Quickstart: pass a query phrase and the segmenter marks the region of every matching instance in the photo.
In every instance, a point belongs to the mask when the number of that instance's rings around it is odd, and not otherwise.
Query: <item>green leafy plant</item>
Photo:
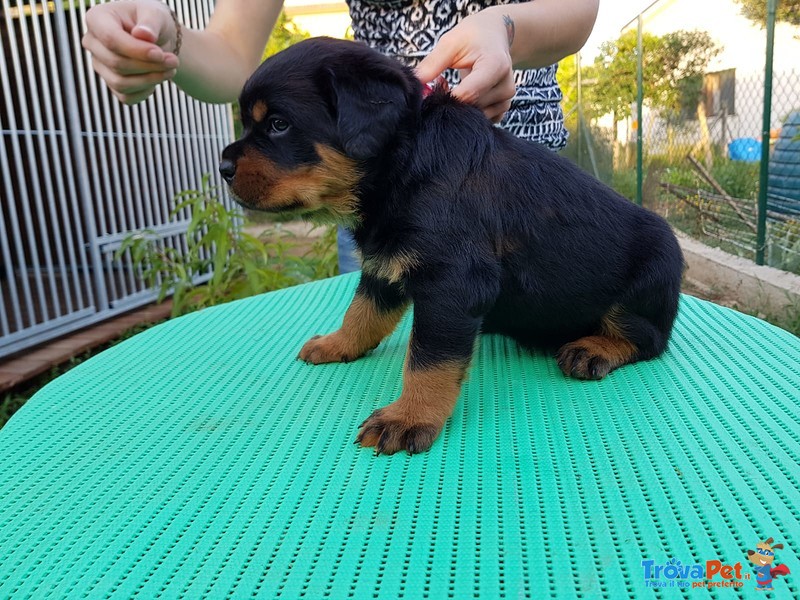
[[[191,215],[186,232],[186,248],[182,250],[167,246],[151,229],[133,233],[123,240],[117,252],[117,259],[129,252],[142,280],[149,286],[158,289],[158,302],[173,294],[173,316],[257,294],[336,274],[335,232],[333,228],[305,252],[299,252],[291,233],[278,224],[269,225],[257,236],[245,231],[243,213],[236,209],[228,209],[218,198],[218,190],[210,186],[207,176],[202,179],[201,189],[181,192],[176,197],[172,217],[187,213]]]
[[[767,3],[763,0],[735,0],[740,6],[742,15],[764,27],[766,23],[767,11]],[[776,21],[783,22],[796,26],[800,25],[800,0],[782,0],[776,3]]]
[[[302,40],[309,38],[310,34],[299,26],[290,18],[286,15],[285,11],[281,11],[271,34],[263,55],[262,60],[277,53]]]
[[[800,220],[788,219],[784,221],[777,221],[770,224],[769,237],[767,243],[767,264],[780,269],[800,274]]]

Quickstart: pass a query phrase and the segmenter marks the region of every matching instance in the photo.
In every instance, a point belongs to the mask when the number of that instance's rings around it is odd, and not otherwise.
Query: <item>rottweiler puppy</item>
[[[402,393],[396,401],[372,413],[360,427],[357,442],[383,453],[426,451],[437,437],[455,405],[480,332],[505,334],[526,345],[557,349],[555,356],[564,375],[585,380],[599,380],[618,367],[659,356],[666,348],[677,311],[683,264],[680,248],[666,221],[630,202],[551,150],[494,127],[481,111],[454,98],[444,88],[427,95],[411,69],[359,43],[323,38],[305,40],[266,60],[246,83],[240,96],[243,136],[224,149],[219,169],[238,202],[247,208],[338,221],[350,227],[362,256],[362,272],[355,295],[338,331],[308,340],[298,357],[309,363],[349,362],[365,355],[391,333],[412,302],[414,306],[412,330],[403,371]]]

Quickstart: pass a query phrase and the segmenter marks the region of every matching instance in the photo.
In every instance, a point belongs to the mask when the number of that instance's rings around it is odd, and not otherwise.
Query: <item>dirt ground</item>
[[[740,311],[740,305],[735,296],[697,284],[691,281],[684,280],[682,287],[682,292],[701,299],[710,301],[716,304],[735,309]]]

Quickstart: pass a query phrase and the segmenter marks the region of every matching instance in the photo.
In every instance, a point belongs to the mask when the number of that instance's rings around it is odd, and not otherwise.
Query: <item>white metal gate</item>
[[[188,97],[171,84],[160,86],[152,98],[132,108],[119,104],[92,70],[89,56],[80,46],[85,10],[95,2],[70,0],[44,4],[29,0],[0,0],[0,36],[3,40],[0,67],[0,311],[0,357],[151,301],[156,295],[142,283],[128,258],[114,259],[120,242],[130,232],[147,228],[156,231],[166,245],[184,249],[187,214],[171,220],[172,197],[181,190],[199,188],[203,174],[209,173],[216,184],[219,152],[233,138],[230,107],[205,105]],[[189,27],[203,27],[213,7],[213,0],[173,0],[170,4]]]

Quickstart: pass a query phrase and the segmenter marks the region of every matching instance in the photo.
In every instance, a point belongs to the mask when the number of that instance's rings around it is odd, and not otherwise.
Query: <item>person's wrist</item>
[[[168,7],[170,12],[171,17],[174,25],[175,31],[175,41],[174,48],[172,52],[175,56],[179,56],[183,40],[183,28],[181,23],[174,9]]]
[[[510,13],[508,5],[498,5],[487,8],[479,14],[483,14],[490,19],[490,25],[498,44],[502,45],[503,48],[510,58],[513,58],[512,48],[516,34],[516,25],[512,15]]]

